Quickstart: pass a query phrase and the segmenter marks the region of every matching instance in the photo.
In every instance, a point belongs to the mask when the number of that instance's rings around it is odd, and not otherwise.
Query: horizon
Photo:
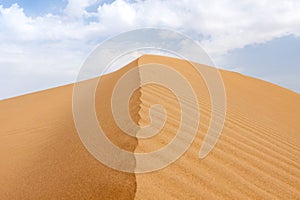
[[[152,55],[157,56],[168,57],[172,59],[180,59],[181,61],[181,58],[170,55],[166,56],[167,55],[154,54],[150,54],[147,53],[143,54],[138,57],[131,60],[129,59],[125,64],[121,66],[119,65],[115,65],[113,66],[113,70],[103,74],[103,75],[107,75],[108,74],[113,73],[125,67],[132,62],[139,59],[144,56],[147,55],[154,56]],[[0,100],[6,100],[19,97],[26,95],[30,95],[31,94],[48,90],[66,86],[67,85],[74,84],[80,82],[79,80],[74,80],[74,82],[71,82],[60,85],[52,86],[51,88],[51,86],[47,88],[43,88],[35,91],[31,91],[23,94],[19,94],[19,95],[6,98],[2,99],[0,97]],[[281,88],[288,89],[281,86],[271,82],[261,79],[243,74],[239,72],[231,71],[224,69],[216,67],[218,69],[224,70],[230,72],[237,73],[243,76],[245,76],[257,79],[261,81],[267,82],[272,84],[276,86],[283,87]],[[96,77],[93,77],[86,79],[87,80],[95,78],[99,77],[98,76],[94,76]],[[298,93],[292,90],[289,91],[299,94]],[[196,64],[200,64],[202,63],[198,63]],[[85,80],[81,80],[84,81],[86,81]],[[189,61],[192,62],[194,61]]]

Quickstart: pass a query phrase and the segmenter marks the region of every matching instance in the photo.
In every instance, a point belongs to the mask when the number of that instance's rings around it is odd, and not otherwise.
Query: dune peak
[[[100,80],[94,79],[0,101],[0,158],[0,199],[167,199],[299,199],[300,155],[299,119],[300,113],[300,95],[267,82],[220,69],[226,91],[227,110],[224,127],[216,145],[205,159],[199,159],[199,151],[209,128],[212,108],[211,97],[205,82],[201,76],[183,60],[161,56],[144,55],[116,72],[102,76]],[[197,98],[200,117],[195,137],[185,153],[169,165],[159,170],[147,173],[134,173],[138,166],[136,153],[154,152],[171,143],[176,135],[182,120],[180,101],[172,89],[156,83],[142,84],[147,77],[168,76],[168,74],[145,74],[141,71],[135,71],[125,84],[119,86],[135,88],[125,100],[126,110],[121,102],[116,100],[117,112],[123,112],[119,117],[127,120],[128,114],[137,128],[129,135],[117,125],[111,105],[114,88],[121,77],[134,68],[153,62],[168,66],[182,74],[192,87]],[[108,159],[119,158],[119,164],[128,167],[133,173],[123,172],[109,167],[95,158],[82,142],[74,116],[74,93],[73,89],[76,84],[84,89],[81,98],[83,110],[92,108],[99,124],[112,144],[132,154],[124,159],[118,154],[107,155]],[[152,123],[153,135],[145,133],[145,138],[137,138],[139,130],[148,126]],[[186,117],[193,123],[195,107],[187,106],[188,110]],[[89,128],[89,122],[93,119],[82,116],[83,128]],[[94,97],[91,105],[84,104],[90,94]],[[190,105],[190,95],[184,98],[185,105]],[[163,125],[154,119],[165,119]],[[184,141],[189,135],[179,138]],[[209,71],[210,67],[200,66]],[[157,164],[149,162],[149,167]],[[187,122],[185,128],[190,128]],[[97,136],[91,140],[98,140]],[[176,148],[171,152],[177,152]]]

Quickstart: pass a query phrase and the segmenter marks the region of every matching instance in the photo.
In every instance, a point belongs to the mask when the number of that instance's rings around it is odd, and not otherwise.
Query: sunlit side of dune
[[[224,128],[215,148],[205,159],[199,160],[198,154],[209,124],[211,107],[209,103],[209,95],[204,83],[187,62],[180,60],[157,56],[145,56],[139,59],[139,65],[150,63],[160,63],[174,68],[190,82],[197,94],[201,114],[199,131],[194,142],[184,156],[168,167],[162,170],[146,174],[138,174],[136,199],[250,199],[300,199],[300,164],[300,149],[299,145],[300,139],[300,127],[298,123],[300,114],[300,95],[272,84],[236,73],[220,70],[223,79],[227,97],[227,114]],[[177,114],[176,101],[174,95],[158,85],[153,84],[141,89],[142,113],[140,123],[150,123],[147,114],[150,106],[159,100],[168,110],[171,118],[159,135],[147,141],[139,141],[136,151],[148,152],[163,146],[173,138],[176,127],[180,122]]]

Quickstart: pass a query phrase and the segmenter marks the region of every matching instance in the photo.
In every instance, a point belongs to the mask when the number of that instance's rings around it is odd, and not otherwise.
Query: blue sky
[[[63,8],[67,5],[68,1],[66,0],[50,0],[46,1],[38,0],[40,1],[22,0],[13,1],[11,0],[1,0],[1,5],[2,5],[6,8],[10,7],[12,4],[16,3],[21,7],[24,9],[24,13],[28,16],[34,17],[45,14],[46,13],[53,13],[58,14],[62,12]]]
[[[268,81],[295,91],[299,93],[300,91],[300,38],[289,35],[284,37],[276,38],[268,42],[262,44],[258,44],[248,45],[244,48],[232,50],[231,52],[226,55],[226,61],[222,65],[227,68],[232,68],[241,73]]]
[[[299,57],[300,47],[300,1],[292,0],[268,0],[264,1],[254,0],[235,1],[231,0],[218,1],[190,0],[181,1],[177,0],[154,0],[134,1],[118,0],[114,1],[92,0],[47,0],[41,1],[15,0],[0,0],[0,99],[3,99],[68,83],[74,82],[79,69],[83,61],[96,46],[102,41],[121,32],[145,27],[164,28],[177,31],[186,35],[198,42],[208,53],[218,67],[238,72],[269,81],[300,93],[300,61]]]

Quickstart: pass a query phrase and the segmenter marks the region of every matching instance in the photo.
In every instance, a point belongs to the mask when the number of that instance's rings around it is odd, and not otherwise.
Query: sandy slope
[[[135,175],[121,172],[110,169],[98,161],[90,154],[86,150],[79,138],[73,121],[72,108],[72,98],[73,84],[1,101],[0,106],[0,155],[1,159],[0,166],[0,199],[95,199],[133,199],[136,189],[136,182]],[[103,124],[110,128],[108,135],[119,146],[130,151],[134,151],[137,143],[135,138],[126,137],[114,124],[110,117],[105,117]],[[125,69],[120,71],[114,75],[106,76],[101,79],[103,83],[104,89],[99,92],[105,101],[99,102],[101,109],[109,97],[111,88],[120,75],[130,68],[130,66]],[[137,121],[137,112],[134,116],[134,109],[139,103],[132,101],[133,115]],[[95,79],[83,83],[86,87]]]
[[[300,95],[263,81],[226,71],[221,71],[227,94],[227,115],[224,129],[218,143],[210,154],[203,160],[198,159],[198,154],[205,132],[206,134],[210,112],[209,96],[202,83],[196,78],[194,73],[184,61],[153,56],[144,56],[139,61],[140,65],[154,61],[171,66],[188,78],[199,98],[201,114],[199,131],[197,137],[188,152],[172,165],[162,170],[147,174],[137,175],[137,188],[136,199],[220,199],[300,199],[300,145],[300,127],[298,123],[300,115]],[[171,93],[156,85],[151,85],[142,89],[142,108],[140,112],[144,114],[141,119],[141,123],[148,123],[146,113],[152,103],[156,103],[158,98],[162,104],[171,105],[170,113],[176,112],[173,106],[177,103]],[[151,151],[170,141],[173,136],[170,132],[172,126],[171,121],[158,136],[148,141],[139,141],[137,151]],[[179,124],[178,118],[173,117],[173,124]]]
[[[217,144],[211,153],[203,160],[198,159],[198,153],[209,124],[211,106],[208,92],[203,80],[185,61],[159,56],[144,56],[115,73],[104,76],[96,94],[96,107],[98,119],[113,143],[128,151],[147,152],[160,148],[171,141],[179,124],[180,112],[177,100],[170,90],[155,84],[146,85],[134,93],[130,103],[131,117],[141,126],[149,123],[148,111],[150,106],[157,103],[162,104],[168,113],[167,123],[159,134],[148,140],[138,140],[124,134],[116,125],[111,115],[109,104],[114,84],[123,74],[135,66],[151,62],[166,64],[180,72],[189,81],[197,95],[201,112],[200,125],[196,138],[189,150],[176,162],[162,170],[145,174],[132,174],[115,171],[95,160],[86,150],[79,139],[74,125],[72,113],[72,85],[51,89],[6,100],[0,101],[0,199],[148,199],[300,199],[300,127],[298,123],[300,114],[300,95],[267,82],[226,71],[221,71],[227,93],[227,114],[224,129]],[[140,81],[138,75],[135,81]],[[89,85],[89,81],[82,83]]]

